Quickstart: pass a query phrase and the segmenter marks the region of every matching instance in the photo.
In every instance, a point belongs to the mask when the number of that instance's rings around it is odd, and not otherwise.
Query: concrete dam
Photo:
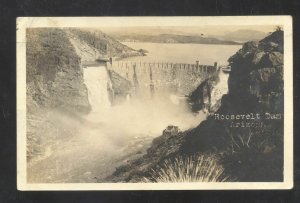
[[[206,79],[216,72],[218,69],[217,62],[211,65],[202,65],[197,61],[193,64],[180,63],[154,62],[144,62],[140,61],[136,62],[130,61],[112,61],[102,62],[97,62],[83,63],[83,67],[87,68],[94,67],[105,68],[112,83],[108,83],[107,89],[109,93],[110,100],[112,104],[121,100],[128,99],[132,97],[136,97],[148,99],[158,96],[171,95],[175,95],[181,97],[187,96],[201,84]]]

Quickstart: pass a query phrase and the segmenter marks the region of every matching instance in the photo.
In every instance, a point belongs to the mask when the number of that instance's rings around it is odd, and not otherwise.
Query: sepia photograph
[[[19,190],[166,190],[265,189],[291,189],[293,185],[293,107],[292,18],[288,16],[237,16],[231,17],[17,17],[17,173]]]

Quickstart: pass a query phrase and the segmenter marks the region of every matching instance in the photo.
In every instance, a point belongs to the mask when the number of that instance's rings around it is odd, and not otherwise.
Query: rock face
[[[133,87],[132,83],[124,78],[114,71],[112,70],[108,70],[108,72],[110,79],[112,83],[112,90],[110,91],[113,91],[113,103],[118,103],[120,100],[122,103],[122,100],[126,99],[127,96],[131,96],[133,92]]]
[[[228,93],[222,97],[220,106],[218,110],[195,128],[189,131],[174,133],[170,135],[169,131],[165,130],[162,136],[154,140],[152,145],[145,156],[125,166],[118,168],[110,181],[128,181],[132,182],[141,181],[146,177],[154,166],[162,164],[164,160],[180,156],[188,156],[198,154],[213,154],[219,157],[225,169],[225,174],[240,182],[246,181],[253,182],[283,181],[283,119],[267,119],[266,113],[274,113],[283,116],[283,31],[277,31],[258,42],[248,42],[234,55],[228,60],[231,66],[231,70],[228,82]],[[243,126],[236,127],[232,126],[232,120],[218,120],[215,115],[242,115],[254,113],[261,115],[259,119],[254,120],[254,126]],[[191,97],[200,104],[209,93],[210,89],[209,80],[201,84]]]
[[[283,35],[282,31],[278,31],[259,42],[247,42],[240,51],[229,59],[229,61],[232,65],[232,74],[230,74],[229,83],[230,96],[234,97],[235,100],[242,102],[248,99],[252,99],[253,98],[258,99],[259,104],[264,106],[262,108],[270,108],[270,110],[283,111],[283,54],[282,50],[283,44]],[[241,98],[239,100],[235,97]]]
[[[89,111],[89,105],[87,97],[87,90],[83,82],[83,72],[80,66],[80,59],[76,54],[73,47],[69,41],[65,32],[59,29],[52,28],[50,29],[27,29],[27,53],[26,57],[27,61],[26,67],[27,75],[27,109],[30,111],[37,107],[53,109],[51,108],[66,108],[70,110],[81,111]]]
[[[189,103],[193,112],[197,112],[201,110],[210,110],[212,106],[211,104],[213,88],[214,88],[219,79],[217,73],[218,75],[217,71],[216,73],[205,80],[189,95],[188,100]]]
[[[283,162],[282,158],[283,154],[283,120],[269,120],[263,117],[267,112],[283,114],[283,54],[282,50],[283,44],[283,31],[277,31],[269,36],[258,42],[248,42],[244,44],[243,48],[229,59],[231,66],[231,71],[228,82],[229,89],[229,93],[222,98],[221,105],[216,114],[236,114],[259,113],[262,117],[258,122],[262,125],[256,128],[250,127],[230,127],[230,121],[221,121],[217,120],[212,116],[202,123],[187,136],[181,149],[181,153],[192,154],[199,152],[215,152],[221,154],[227,173],[241,181],[280,181],[283,177]]]

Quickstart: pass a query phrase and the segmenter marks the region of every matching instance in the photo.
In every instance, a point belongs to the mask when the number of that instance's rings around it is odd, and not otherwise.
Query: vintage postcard
[[[17,17],[17,178],[19,190],[181,190],[264,189],[291,189],[293,185],[293,105],[292,20],[291,16],[237,16],[231,17]]]

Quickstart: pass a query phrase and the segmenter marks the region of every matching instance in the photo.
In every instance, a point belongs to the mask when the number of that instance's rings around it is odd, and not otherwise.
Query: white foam
[[[100,66],[98,67],[90,67],[84,68],[84,82],[88,90],[88,99],[92,109],[92,113],[100,113],[104,111],[105,111],[111,107],[111,103],[109,99],[109,95],[107,90],[109,82],[110,82],[107,72],[106,68],[104,66]]]

